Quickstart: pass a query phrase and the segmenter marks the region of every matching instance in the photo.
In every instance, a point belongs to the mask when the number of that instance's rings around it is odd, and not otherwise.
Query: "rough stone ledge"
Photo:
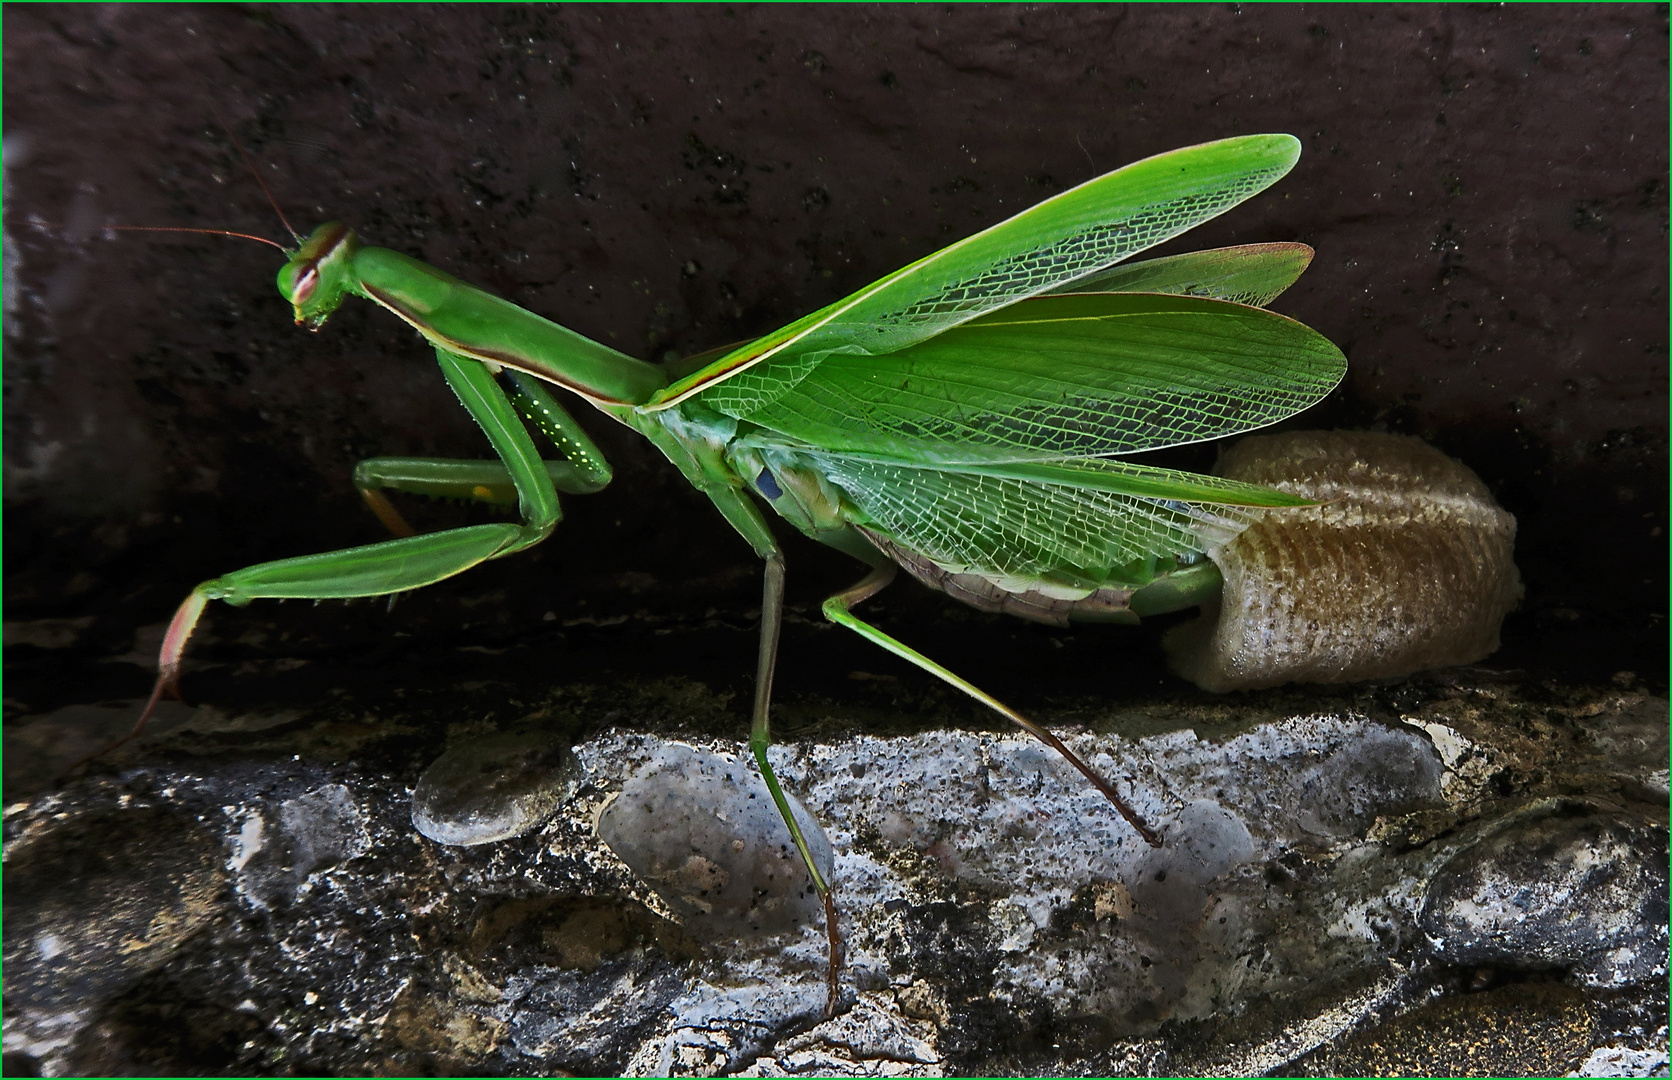
[[[1631,691],[1535,688],[1482,675],[1440,678],[1391,710],[1385,696],[1336,690],[1205,706],[1200,698],[1136,710],[1077,708],[1066,741],[1119,784],[1167,841],[1152,850],[1063,762],[1021,735],[955,730],[806,739],[773,749],[776,768],[828,834],[849,954],[839,1015],[824,1018],[824,931],[815,917],[768,937],[717,939],[639,880],[593,830],[596,813],[621,786],[676,744],[736,756],[739,744],[615,726],[583,741],[565,759],[567,802],[538,829],[505,842],[448,848],[413,829],[410,794],[432,753],[344,752],[341,724],[269,726],[237,716],[181,724],[100,774],[6,807],[6,1044],[8,1072],[390,1072],[920,1076],[946,1073],[1287,1075],[1665,1073],[1667,914],[1666,701]]]

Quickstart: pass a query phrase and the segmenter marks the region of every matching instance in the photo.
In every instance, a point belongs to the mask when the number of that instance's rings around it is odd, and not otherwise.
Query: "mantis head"
[[[346,295],[356,291],[354,257],[359,242],[352,229],[340,223],[332,222],[319,226],[290,258],[277,275],[278,290],[294,307],[296,324],[318,329],[339,306]]]

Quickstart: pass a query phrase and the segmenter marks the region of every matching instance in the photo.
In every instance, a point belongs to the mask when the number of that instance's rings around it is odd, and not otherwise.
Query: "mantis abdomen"
[[[859,530],[881,551],[920,582],[981,611],[1007,614],[1047,625],[1059,626],[1087,622],[1138,624],[1143,615],[1179,610],[1213,600],[1220,591],[1220,575],[1215,565],[1203,556],[1193,561],[1180,561],[1177,566],[1148,585],[1136,588],[1122,584],[1105,585],[1088,592],[1045,581],[1011,584],[972,572],[951,570],[873,530]]]

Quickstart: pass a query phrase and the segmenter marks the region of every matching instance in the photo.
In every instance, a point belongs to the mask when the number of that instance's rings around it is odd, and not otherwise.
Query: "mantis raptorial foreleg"
[[[1117,810],[1152,847],[1161,847],[1161,838],[1113,788],[1105,779],[1076,755],[1049,730],[1025,717],[954,673],[853,615],[850,609],[885,588],[895,578],[895,566],[891,563],[874,568],[861,582],[825,600],[822,609],[826,617],[913,664],[991,708],[1056,750],[1102,792]]]
[[[506,483],[519,505],[524,522],[476,525],[416,536],[390,505],[379,517],[401,538],[349,549],[258,564],[200,584],[177,611],[164,639],[157,683],[143,714],[123,743],[140,734],[162,696],[175,688],[184,648],[208,601],[220,599],[239,607],[257,598],[344,599],[390,595],[436,583],[490,559],[513,553],[545,539],[561,518],[558,488],[595,492],[610,480],[610,470],[592,442],[544,390],[525,379],[509,378],[510,395],[482,363],[437,347],[437,359],[447,381],[486,434],[500,459],[498,463],[444,462],[427,473],[431,481],[456,481],[467,474],[493,482],[480,486],[491,496]],[[556,443],[567,459],[556,471],[540,457],[518,410]],[[381,494],[368,500],[376,511]],[[408,470],[423,480],[425,469]],[[407,490],[426,490],[416,482]],[[463,489],[466,496],[483,494]]]
[[[460,499],[507,506],[519,501],[519,493],[510,469],[501,461],[395,457],[368,458],[355,467],[354,482],[365,501],[384,525],[396,536],[413,536],[416,532],[381,491],[387,489],[435,497]],[[500,384],[519,414],[544,434],[564,454],[564,460],[543,462],[545,470],[557,492],[569,494],[591,494],[603,489],[612,479],[612,471],[595,444],[541,383],[521,373],[504,369],[499,376]]]

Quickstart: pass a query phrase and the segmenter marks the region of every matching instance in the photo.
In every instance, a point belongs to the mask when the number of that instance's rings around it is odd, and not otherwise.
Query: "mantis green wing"
[[[1332,343],[1303,324],[1263,309],[1221,301],[1172,295],[1095,293],[1034,298],[966,323],[919,344],[883,356],[849,353],[827,356],[816,372],[749,414],[748,421],[785,439],[822,450],[891,458],[907,465],[1088,458],[1194,443],[1267,426],[1314,404],[1336,386],[1345,373],[1346,359]]]
[[[1284,292],[1307,268],[1315,252],[1306,244],[1286,242],[1246,245],[1191,252],[1163,258],[1126,263],[1053,289],[1050,293],[1115,292],[1152,292],[1215,298],[1253,306],[1266,306]]]
[[[769,403],[809,373],[830,353],[887,353],[918,343],[984,314],[1095,273],[1228,210],[1283,177],[1298,158],[1300,147],[1293,135],[1273,134],[1226,139],[1160,154],[1098,177],[920,260],[823,309],[736,350],[659,392],[646,407],[666,408],[697,394],[718,410],[740,418]]]

